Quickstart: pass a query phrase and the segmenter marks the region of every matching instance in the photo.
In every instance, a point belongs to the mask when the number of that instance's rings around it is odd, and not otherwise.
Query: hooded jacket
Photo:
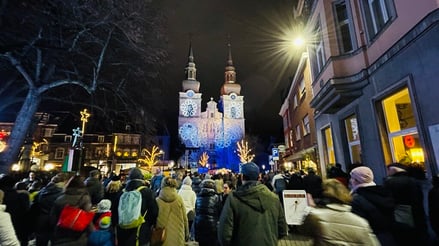
[[[142,204],[141,213],[144,214],[146,210],[148,210],[145,216],[145,220],[146,222],[141,225],[139,235],[139,244],[142,245],[147,243],[150,241],[151,233],[150,229],[152,225],[156,223],[157,218],[158,214],[158,207],[154,197],[153,192],[147,187],[140,190],[142,197]],[[127,191],[131,191],[136,189],[141,186],[145,186],[145,183],[143,179],[143,175],[139,168],[133,168],[129,174],[127,183],[125,189]],[[130,229],[123,229],[118,226],[117,229],[117,236],[118,242],[123,242],[123,245],[129,246],[132,245],[136,245],[136,238],[137,230],[136,228]],[[117,208],[119,204],[121,193],[119,197],[116,201],[115,207]],[[117,214],[119,211],[112,211],[113,214]]]
[[[182,199],[177,193],[175,188],[167,187],[163,187],[160,191],[159,195],[156,199],[159,209],[159,213],[156,226],[159,227],[166,228],[166,239],[162,246],[184,245],[187,238],[189,238],[189,229],[188,222],[186,214],[186,210]]]
[[[287,235],[287,227],[284,212],[278,197],[268,189],[265,185],[257,183],[254,181],[248,181],[229,195],[221,214],[218,231],[218,238],[221,245],[225,246],[232,245],[236,246],[243,245],[265,246],[278,244],[278,239]]]

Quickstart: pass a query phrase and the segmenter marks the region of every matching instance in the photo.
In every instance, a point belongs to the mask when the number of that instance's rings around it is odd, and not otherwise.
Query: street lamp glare
[[[296,37],[292,42],[294,46],[300,46],[304,45],[305,42],[303,38],[301,37]]]

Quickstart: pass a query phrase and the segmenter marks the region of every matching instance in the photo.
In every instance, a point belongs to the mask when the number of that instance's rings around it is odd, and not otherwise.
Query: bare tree
[[[162,25],[163,17],[150,1],[134,0],[128,1],[112,0],[54,0],[38,1],[18,0],[10,1],[4,0],[0,6],[0,83],[7,86],[0,88],[0,97],[9,101],[0,101],[0,111],[19,105],[18,113],[5,151],[0,154],[0,172],[7,172],[10,166],[16,159],[33,119],[42,102],[49,100],[55,104],[70,104],[89,105],[96,114],[111,121],[123,114],[125,119],[146,133],[153,133],[157,107],[150,107],[156,102],[160,89],[160,70],[167,60],[167,55],[164,49],[166,35]]]

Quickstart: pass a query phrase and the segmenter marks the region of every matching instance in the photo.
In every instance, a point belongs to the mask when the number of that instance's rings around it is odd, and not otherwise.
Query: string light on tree
[[[206,152],[202,152],[204,153],[202,154],[198,163],[203,167],[206,167],[208,163],[209,156]]]
[[[145,158],[138,159],[138,162],[147,166],[148,169],[151,169],[150,168],[158,163],[159,158],[158,158],[162,153],[158,146],[156,146],[154,145],[151,150],[150,150],[146,148],[142,149],[141,154]]]
[[[250,162],[254,159],[255,155],[250,153],[253,150],[248,147],[248,142],[243,140],[242,140],[238,142],[237,141],[237,145],[238,149],[237,148],[238,155],[240,159],[241,163],[246,163]]]

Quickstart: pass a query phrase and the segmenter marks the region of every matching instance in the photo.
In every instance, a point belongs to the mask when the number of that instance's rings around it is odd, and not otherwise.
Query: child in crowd
[[[115,235],[111,228],[111,216],[105,216],[101,217],[98,223],[98,229],[90,233],[87,244],[89,246],[114,246],[115,244]]]
[[[111,219],[112,214],[111,207],[112,202],[108,199],[102,199],[97,205],[97,213],[96,211],[93,221],[94,226],[95,224],[96,231],[99,227],[99,224],[102,218],[109,216]]]

